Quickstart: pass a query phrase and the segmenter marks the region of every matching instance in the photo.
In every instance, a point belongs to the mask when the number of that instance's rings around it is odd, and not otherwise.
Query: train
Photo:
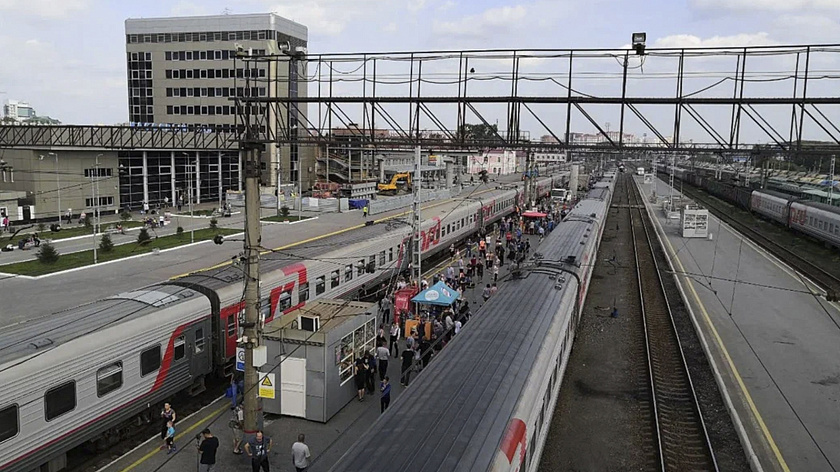
[[[778,223],[792,230],[805,234],[834,247],[840,248],[840,209],[823,203],[804,200],[791,195],[771,190],[734,185],[687,169],[677,168],[674,172],[675,179],[701,188],[713,195],[735,205]],[[670,175],[670,169],[660,166],[659,172],[664,175]]]
[[[132,422],[156,418],[160,404],[178,392],[197,394],[204,390],[207,377],[229,375],[234,371],[237,340],[241,335],[240,323],[244,316],[244,273],[236,262],[103,299],[4,329],[0,350],[0,470],[11,470],[56,472],[66,467],[66,451],[83,444],[102,450],[126,436]],[[345,297],[385,280],[408,267],[410,226],[379,223],[301,246],[292,251],[273,251],[261,257],[260,314],[264,323],[317,299]],[[465,199],[449,213],[427,218],[421,227],[421,251],[428,256],[444,250],[525,203],[521,184],[497,190],[492,196]],[[544,177],[537,180],[536,190],[539,197],[549,197],[554,178]]]
[[[438,471],[442,470],[537,471],[550,424],[588,289],[617,175],[609,172],[590,190],[538,247],[539,254],[521,265],[517,276],[513,277],[471,317],[461,330],[394,402],[331,468],[332,472],[384,470]]]

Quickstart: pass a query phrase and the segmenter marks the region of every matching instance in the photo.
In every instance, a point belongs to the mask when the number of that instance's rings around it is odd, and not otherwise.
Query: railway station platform
[[[220,246],[208,241],[129,259],[114,261],[41,277],[35,279],[0,273],[0,299],[4,300],[0,314],[0,327],[43,316],[120,293],[137,289],[178,276],[228,262],[242,251],[241,242],[231,241]],[[318,217],[289,224],[266,223],[262,227],[262,245],[267,248],[289,249],[304,243],[318,241],[327,244],[332,237],[364,228],[366,221],[381,222],[408,215],[409,211],[401,209],[364,219],[361,211],[323,214]],[[470,187],[454,199],[430,202],[423,206],[422,215],[424,219],[446,215],[469,198],[488,198],[501,191],[497,189],[500,184]],[[242,227],[242,219],[223,218],[218,221],[220,226]]]
[[[751,457],[753,470],[776,471],[800,470],[815,471],[835,471],[840,464],[840,308],[819,296],[812,285],[775,258],[711,215],[709,221],[710,238],[682,238],[679,219],[667,219],[662,207],[662,198],[669,196],[670,187],[662,180],[654,180],[658,203],[650,202],[651,184],[643,184],[641,176],[636,178],[674,271],[718,380],[726,387],[722,393],[737,417],[734,422]]]
[[[351,401],[325,424],[294,417],[269,415],[264,422],[264,433],[272,438],[273,446],[269,456],[272,471],[292,471],[291,458],[291,446],[297,439],[298,434],[304,433],[312,455],[309,472],[327,472],[341,457],[368,429],[380,414],[379,392],[366,396],[365,402]],[[220,398],[196,413],[177,422],[176,444],[180,452],[171,456],[159,447],[164,443],[156,436],[114,461],[97,469],[102,472],[149,472],[188,471],[196,469],[197,459],[195,436],[207,427],[220,441],[215,472],[229,472],[249,470],[251,464],[247,455],[233,455],[233,431],[227,426],[232,417],[230,398]],[[410,387],[401,387],[399,380],[401,367],[399,360],[392,357],[389,363],[388,374],[391,379],[392,392],[391,406],[400,401],[401,394],[408,388],[416,388],[423,380],[422,374],[412,373]],[[464,296],[472,308],[473,316],[481,316],[476,313],[483,304],[482,295],[483,283],[476,283],[475,288],[465,290]],[[431,281],[433,275],[443,273],[448,265],[458,266],[449,258],[425,272],[425,279]],[[512,264],[506,264],[500,268],[498,286],[503,287]],[[538,236],[522,236],[530,240],[533,251],[537,250]],[[492,274],[485,272],[484,283],[492,281]],[[405,349],[404,338],[400,343],[400,352]],[[383,464],[381,470],[388,470],[388,464]],[[462,329],[469,329],[469,322]],[[178,409],[178,405],[173,403],[173,408]]]

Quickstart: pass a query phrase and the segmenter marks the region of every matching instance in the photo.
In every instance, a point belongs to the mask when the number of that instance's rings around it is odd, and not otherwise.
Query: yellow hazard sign
[[[264,374],[264,375],[260,380],[258,386],[258,396],[262,398],[275,399],[275,373]]]

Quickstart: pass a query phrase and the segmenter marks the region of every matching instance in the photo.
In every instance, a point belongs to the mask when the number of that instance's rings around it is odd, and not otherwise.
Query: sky
[[[0,0],[0,100],[16,99],[30,102],[40,115],[47,115],[71,124],[113,124],[127,121],[127,93],[125,63],[124,20],[128,18],[237,13],[275,12],[309,27],[309,53],[404,51],[438,49],[455,50],[477,48],[616,48],[628,45],[633,31],[646,31],[648,47],[744,46],[753,45],[835,43],[840,29],[840,0],[535,0],[531,1],[501,0],[218,0],[129,2],[98,0]],[[646,70],[655,73],[657,66],[651,63]],[[581,131],[592,131],[581,122]]]

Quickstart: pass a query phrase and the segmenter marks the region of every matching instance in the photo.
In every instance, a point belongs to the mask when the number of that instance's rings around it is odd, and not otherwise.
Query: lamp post
[[[192,181],[193,175],[193,165],[191,162],[189,153],[183,152],[182,154],[188,159],[186,165],[188,177],[188,203],[191,220],[193,217],[193,207],[192,203],[193,191]],[[194,228],[192,225],[190,232],[191,238],[191,243],[195,243],[194,236]],[[191,225],[193,222],[191,221]],[[197,162],[196,167],[197,169]]]
[[[100,153],[96,155],[94,173],[91,174],[91,185],[93,209],[92,239],[93,245],[94,264],[98,264],[98,259],[96,239],[99,223],[99,203],[98,198],[99,191],[98,187],[99,179],[99,158],[104,155]]]
[[[58,157],[57,153],[53,152],[49,152],[48,155],[55,157],[55,167],[57,183],[57,209],[58,223],[61,224],[61,213],[62,209],[61,205],[60,192],[61,189],[60,184],[60,173],[58,167]]]

